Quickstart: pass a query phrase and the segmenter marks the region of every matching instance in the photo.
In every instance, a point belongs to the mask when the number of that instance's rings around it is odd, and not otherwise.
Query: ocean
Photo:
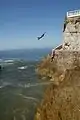
[[[37,64],[39,64],[40,60],[49,53],[50,53],[51,49],[37,49],[39,50],[33,49],[35,50],[30,49],[32,50],[14,50],[4,51],[0,51],[0,63],[2,67],[2,69],[0,72],[0,120],[33,120],[34,118],[35,112],[37,107],[40,103],[43,97],[44,92],[46,88],[50,83],[46,81],[42,81],[38,76],[35,71]]]

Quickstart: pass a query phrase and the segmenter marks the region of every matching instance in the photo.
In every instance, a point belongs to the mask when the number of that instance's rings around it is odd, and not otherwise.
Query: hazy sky
[[[0,0],[0,49],[4,49],[23,48],[33,48],[48,47],[53,46],[62,42],[62,30],[64,17],[67,11],[70,10],[79,9],[80,5],[80,0]],[[40,41],[36,40],[38,39],[36,38],[45,32],[47,32],[44,38]]]

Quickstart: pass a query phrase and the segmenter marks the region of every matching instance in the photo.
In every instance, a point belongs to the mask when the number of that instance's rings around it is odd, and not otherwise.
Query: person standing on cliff
[[[52,62],[55,55],[55,49],[52,49],[51,58],[51,62]]]
[[[66,28],[66,26],[68,22],[66,15],[65,17],[64,23],[63,32],[64,32]]]

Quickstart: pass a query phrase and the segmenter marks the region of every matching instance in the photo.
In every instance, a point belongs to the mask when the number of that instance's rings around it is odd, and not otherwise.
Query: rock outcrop
[[[65,30],[63,34],[64,36],[64,40],[62,44],[62,49],[60,50],[56,50],[53,62],[51,62],[51,59],[49,55],[43,60],[41,62],[38,66],[37,70],[38,74],[42,77],[46,77],[46,79],[53,81],[53,84],[48,87],[47,89],[41,104],[38,108],[35,116],[35,120],[79,120],[80,118],[80,18],[78,17],[74,17],[76,18],[71,18],[67,19],[66,29]]]
[[[71,50],[78,51],[80,50],[80,17],[75,17],[73,18],[67,18],[67,21],[65,30],[63,34],[63,49],[69,50],[73,51]]]

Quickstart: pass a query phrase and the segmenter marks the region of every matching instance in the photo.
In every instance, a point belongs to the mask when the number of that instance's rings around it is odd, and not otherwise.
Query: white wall
[[[68,17],[73,17],[80,16],[80,10],[73,10],[75,11],[71,11],[67,12],[67,17],[70,18]]]

